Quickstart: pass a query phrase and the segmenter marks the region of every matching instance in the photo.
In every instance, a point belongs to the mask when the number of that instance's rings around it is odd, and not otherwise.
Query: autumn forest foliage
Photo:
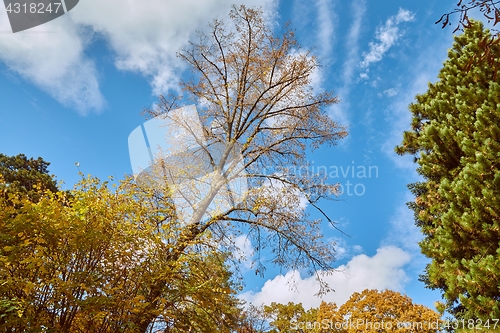
[[[2,175],[12,180],[7,183],[3,177],[0,186],[3,194],[0,198],[1,245],[0,328],[6,332],[138,332],[138,327],[133,324],[146,311],[151,311],[155,317],[154,327],[167,332],[284,332],[305,328],[307,332],[327,332],[326,327],[340,327],[339,332],[361,332],[362,323],[392,322],[396,328],[399,322],[436,322],[440,316],[430,309],[412,303],[411,299],[396,292],[369,290],[353,294],[348,302],[341,306],[323,302],[319,307],[305,311],[301,304],[273,304],[259,308],[246,306],[235,297],[241,285],[229,270],[228,255],[219,251],[209,236],[175,262],[167,261],[172,239],[178,236],[168,221],[168,209],[152,209],[150,193],[144,192],[130,180],[124,181],[115,187],[94,178],[83,178],[71,191],[60,191],[52,187],[54,180],[46,176],[48,163],[41,159],[33,160],[21,155],[10,157],[1,154]],[[154,308],[144,300],[158,278],[166,276],[169,280]],[[22,191],[12,185],[25,181],[26,173],[40,180],[25,184]],[[348,325],[346,318],[356,322],[360,329],[343,329]]]
[[[194,204],[190,221],[182,221],[172,199],[171,185],[155,169],[148,181],[130,177],[117,181],[103,181],[80,173],[81,179],[71,190],[60,190],[44,159],[0,154],[0,332],[142,332],[225,332],[254,333],[304,332],[312,333],[335,332],[420,332],[455,331],[441,318],[445,310],[457,320],[491,320],[500,317],[500,98],[500,77],[497,73],[499,54],[498,37],[467,17],[467,11],[476,7],[492,9],[496,25],[500,18],[495,1],[471,1],[459,11],[464,33],[457,37],[436,82],[409,107],[413,119],[396,153],[414,155],[421,181],[408,185],[415,199],[408,204],[424,237],[420,245],[423,254],[432,260],[420,277],[427,287],[441,291],[445,302],[438,304],[439,313],[414,302],[407,296],[391,290],[366,290],[352,294],[345,304],[325,303],[309,309],[294,303],[256,306],[242,302],[237,296],[243,285],[238,269],[235,238],[244,234],[256,245],[255,273],[264,271],[258,251],[273,255],[270,263],[285,269],[304,269],[317,277],[319,296],[332,291],[318,272],[332,270],[336,248],[322,237],[321,222],[335,223],[319,208],[322,201],[335,198],[339,188],[325,183],[324,175],[292,173],[306,161],[306,149],[335,144],[347,135],[346,128],[329,118],[325,109],[338,101],[331,91],[316,92],[311,86],[312,74],[321,64],[310,51],[301,49],[291,28],[285,27],[282,35],[276,36],[265,24],[261,10],[234,6],[229,17],[230,28],[224,20],[214,20],[208,33],[200,33],[179,55],[191,71],[191,76],[180,84],[184,95],[162,96],[150,115],[167,115],[176,105],[191,102],[201,105],[200,118],[208,145],[200,147],[210,154],[209,144],[223,147],[219,156],[210,156],[216,182],[211,183],[206,196]],[[225,164],[237,149],[250,187],[243,200],[227,210],[207,215],[208,205],[237,173]],[[302,199],[322,217],[315,220],[298,207]],[[275,184],[278,192],[268,190]]]

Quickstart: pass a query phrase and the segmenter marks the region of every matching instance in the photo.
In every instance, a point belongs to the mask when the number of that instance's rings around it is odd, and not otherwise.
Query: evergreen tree
[[[48,172],[48,167],[51,163],[44,161],[40,156],[36,159],[27,157],[23,154],[12,156],[8,156],[0,153],[0,177],[3,178],[3,184],[0,184],[0,193],[4,193],[5,197],[10,193],[14,193],[26,195],[31,201],[35,201],[39,200],[40,195],[45,189],[55,193],[58,189],[56,181]]]
[[[410,105],[413,118],[410,131],[405,131],[402,144],[395,149],[398,154],[413,154],[419,165],[417,171],[425,180],[408,185],[416,200],[408,204],[415,214],[416,223],[425,235],[420,244],[422,253],[432,259],[421,279],[429,288],[441,290],[446,301],[447,309],[459,318],[478,318],[483,320],[500,317],[500,114],[500,77],[495,74],[499,65],[500,47],[496,44],[492,45],[490,52],[494,52],[495,63],[473,56],[481,51],[480,42],[492,36],[479,22],[471,21],[471,25],[462,35],[457,36],[435,84],[430,84],[427,93],[416,96],[416,102]]]

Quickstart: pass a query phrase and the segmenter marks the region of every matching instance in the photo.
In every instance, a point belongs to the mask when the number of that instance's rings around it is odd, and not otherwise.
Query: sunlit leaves
[[[165,217],[166,211],[152,209],[139,200],[143,193],[135,192],[135,187],[124,181],[114,192],[108,185],[92,178],[82,180],[71,193],[45,191],[38,202],[34,202],[23,196],[12,194],[8,199],[0,199],[0,260],[2,264],[0,268],[0,305],[3,309],[0,326],[3,330],[19,332],[38,332],[49,326],[55,332],[138,332],[137,319],[147,315],[155,319],[157,327],[166,322],[175,322],[176,326],[231,327],[235,321],[238,303],[234,297],[235,288],[223,256],[216,250],[201,247],[188,251],[175,261],[169,261],[168,253],[176,234],[160,226]],[[148,299],[151,289],[161,287],[159,297],[153,305]],[[164,281],[161,286],[156,281]]]
[[[259,326],[260,330],[255,332],[280,333],[296,332],[307,333],[377,333],[381,332],[388,333],[392,332],[423,333],[437,333],[443,323],[438,313],[424,306],[415,303],[407,296],[391,290],[380,291],[367,289],[361,292],[356,292],[352,294],[348,301],[340,306],[334,303],[322,302],[318,308],[311,308],[306,311],[301,304],[290,302],[286,304],[272,303],[256,310],[259,316],[266,319],[270,327]]]

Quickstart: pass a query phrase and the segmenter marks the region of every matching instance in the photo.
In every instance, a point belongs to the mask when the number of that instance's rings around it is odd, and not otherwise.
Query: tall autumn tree
[[[491,50],[494,54],[495,63],[473,56],[480,51],[480,42],[491,35],[480,22],[471,22],[471,27],[465,29],[465,33],[457,37],[435,84],[430,84],[427,93],[416,96],[416,102],[409,106],[413,117],[410,130],[405,132],[402,144],[395,149],[398,154],[413,154],[419,166],[416,171],[423,177],[423,181],[408,185],[416,200],[408,205],[414,211],[416,223],[425,236],[420,244],[422,253],[432,259],[422,278],[429,288],[441,290],[447,303],[447,309],[459,317],[465,318],[494,319],[500,317],[500,86],[500,77],[495,74],[500,64],[500,47],[492,46]]]
[[[184,160],[205,154],[213,171],[211,180],[205,183],[206,195],[191,202],[192,214],[185,220],[179,220],[179,237],[169,253],[169,260],[175,262],[209,230],[222,247],[231,250],[232,242],[239,232],[244,232],[252,242],[258,254],[265,249],[267,258],[273,263],[287,269],[308,268],[311,273],[331,269],[335,254],[333,245],[322,241],[321,219],[311,219],[305,211],[305,206],[317,207],[320,200],[334,197],[338,190],[336,186],[325,183],[323,177],[304,171],[307,148],[316,148],[323,144],[332,145],[347,135],[346,130],[327,115],[327,107],[337,102],[337,98],[329,91],[317,92],[312,85],[313,76],[319,69],[319,61],[307,50],[301,49],[289,27],[285,27],[282,34],[274,34],[264,20],[262,11],[241,6],[232,8],[228,21],[216,20],[210,25],[207,33],[200,32],[190,44],[178,54],[191,72],[191,77],[181,83],[184,96],[161,97],[157,107],[150,111],[154,115],[168,118],[178,100],[197,104],[204,138],[195,137],[200,149],[172,160]],[[228,183],[239,177],[244,177],[249,186],[240,203],[236,202],[230,208],[207,214],[217,195],[226,190]],[[165,181],[169,172],[179,166],[160,158],[157,162],[158,171],[150,173],[155,178],[154,202],[167,205],[174,182]],[[158,288],[152,288],[147,300],[153,308],[165,282],[158,280]],[[185,176],[198,175],[200,165],[194,162],[193,171],[182,168],[173,172]],[[199,132],[190,121],[178,124],[191,133]],[[152,318],[144,316],[140,325],[144,332]],[[230,162],[233,155],[242,156],[238,163]],[[325,215],[326,220],[333,222]]]
[[[306,311],[303,307],[301,303],[296,303],[290,302],[287,304],[282,304],[273,302],[269,305],[265,305],[263,308],[265,318],[269,321],[271,329],[267,332],[272,333],[283,333],[292,331],[296,331],[298,327],[301,327],[298,332],[311,333],[316,332],[311,328],[307,327],[303,324],[314,323],[316,320],[318,309],[312,308]]]
[[[437,333],[443,324],[438,313],[422,305],[414,303],[411,298],[398,292],[388,290],[380,291],[367,289],[361,292],[354,292],[347,301],[339,307],[334,303],[322,302],[319,307],[305,310],[301,303],[290,302],[286,304],[274,303],[264,306],[259,316],[269,322],[270,326],[263,330],[255,331],[250,329],[242,332],[275,333],[287,332],[314,333],[381,333],[399,332],[412,333]]]

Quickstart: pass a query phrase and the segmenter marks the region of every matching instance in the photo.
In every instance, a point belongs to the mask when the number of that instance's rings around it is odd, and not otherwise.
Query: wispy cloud
[[[413,255],[420,254],[420,249],[418,243],[422,238],[422,234],[414,222],[414,218],[413,211],[407,207],[406,203],[415,200],[409,191],[403,196],[399,205],[397,206],[395,211],[389,222],[391,227],[388,233],[382,243],[385,246],[391,245],[400,247]]]
[[[352,3],[352,10],[353,16],[352,21],[346,40],[347,56],[342,68],[342,81],[344,85],[338,89],[337,93],[340,97],[341,103],[333,106],[330,108],[329,113],[330,117],[343,125],[350,125],[350,120],[348,114],[348,110],[350,106],[349,99],[355,69],[358,62],[359,54],[359,40],[361,29],[361,24],[366,11],[366,5],[364,1],[356,1]]]
[[[444,38],[436,39],[432,44],[423,49],[417,59],[413,62],[415,65],[405,76],[413,79],[407,86],[400,89],[401,93],[393,97],[386,111],[386,115],[390,125],[387,137],[382,145],[382,151],[397,167],[410,172],[408,176],[414,179],[416,166],[412,156],[399,156],[395,154],[394,148],[401,143],[403,136],[403,132],[410,129],[411,119],[412,115],[408,109],[410,103],[414,102],[417,94],[425,93],[428,87],[428,82],[435,82],[442,63],[446,56],[446,52],[451,42],[451,35]]]
[[[335,27],[336,16],[333,11],[331,7],[334,2],[327,0],[317,0],[316,4],[317,10],[317,17],[319,29],[317,37],[318,37],[318,41],[321,48],[320,56],[324,59],[328,59],[331,54],[333,44],[335,37],[334,33]]]
[[[383,92],[378,94],[379,97],[385,96],[390,97],[396,96],[398,93],[397,89],[393,88],[390,88],[383,91]]]
[[[314,6],[311,6],[309,2],[306,2],[302,0],[293,0],[293,13],[292,19],[293,25],[298,31],[305,30],[309,23],[310,25],[311,19],[316,15],[312,14],[314,10]],[[309,43],[307,46],[310,47]]]
[[[451,44],[451,35],[444,34],[439,38],[435,38],[431,44],[426,40],[421,43],[426,43],[424,47],[415,47],[421,52],[412,59],[412,67],[404,75],[412,80],[402,87],[398,87],[398,94],[392,97],[385,112],[387,122],[389,123],[388,134],[382,145],[382,151],[406,178],[408,184],[420,179],[415,170],[418,165],[413,162],[413,156],[399,156],[394,152],[394,148],[401,143],[404,131],[410,129],[412,115],[408,109],[410,103],[414,102],[417,94],[425,93],[428,87],[428,82],[435,82],[440,68],[446,56],[448,48]],[[406,206],[406,202],[414,201],[414,196],[407,190],[400,202],[395,206],[393,215],[389,222],[391,226],[387,235],[380,244],[386,246],[390,245],[400,247],[412,255],[412,261],[409,270],[421,273],[428,260],[421,253],[418,243],[423,237],[419,229],[415,226],[413,212]],[[392,94],[389,89],[382,93],[388,97]]]
[[[289,302],[302,303],[305,309],[319,306],[322,300],[329,302],[335,302],[339,305],[345,303],[354,292],[359,292],[365,289],[377,289],[381,290],[388,289],[399,291],[403,291],[405,283],[409,280],[404,270],[404,266],[408,264],[411,258],[409,254],[401,249],[393,246],[380,247],[372,258],[363,254],[355,256],[345,265],[338,267],[336,272],[324,277],[325,281],[336,291],[327,294],[320,298],[314,295],[320,287],[314,277],[301,278],[299,271],[290,271],[284,275],[279,275],[273,279],[266,282],[259,292],[246,292],[239,295],[243,299],[257,305],[278,302],[284,304]],[[289,282],[293,283],[295,288],[291,290]]]
[[[359,245],[354,245],[350,246],[346,241],[344,238],[336,237],[334,237],[329,239],[331,242],[335,244],[336,259],[339,260],[348,258],[352,258],[354,255],[358,255],[363,252],[363,248]],[[333,226],[329,225],[329,228],[333,229]],[[341,228],[340,224],[339,227]]]
[[[414,18],[414,14],[407,10],[400,8],[398,14],[389,18],[384,25],[378,28],[375,35],[376,42],[370,42],[369,47],[370,47],[369,52],[363,54],[363,59],[360,63],[360,68],[366,68],[371,64],[380,61],[384,55],[398,40],[403,35],[399,28],[400,23],[412,21]]]
[[[420,248],[418,244],[424,237],[418,227],[415,224],[413,211],[407,207],[406,203],[414,200],[414,198],[409,191],[402,197],[401,202],[396,207],[395,211],[389,222],[390,226],[388,233],[381,243],[382,246],[396,246],[401,248],[411,255],[412,259],[409,268],[413,271],[420,273],[424,270],[425,266],[428,261],[421,252]]]
[[[346,39],[347,57],[346,61],[344,62],[342,76],[343,80],[348,86],[352,83],[354,72],[356,68],[359,56],[359,40],[363,18],[366,12],[366,5],[364,1],[353,1],[352,4],[352,9],[353,17],[351,26],[348,34]]]

